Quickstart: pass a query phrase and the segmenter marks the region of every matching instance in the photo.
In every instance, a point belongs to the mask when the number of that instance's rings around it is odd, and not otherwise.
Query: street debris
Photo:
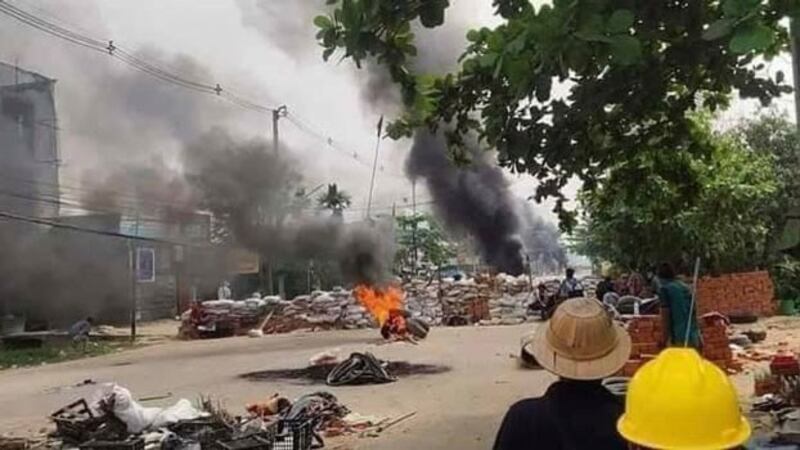
[[[386,369],[387,364],[380,361],[372,353],[352,353],[349,358],[334,367],[328,375],[326,381],[328,385],[332,386],[384,383],[394,382],[397,379],[388,373]]]
[[[239,376],[250,381],[293,381],[303,384],[320,384],[327,383],[330,375],[337,368],[337,363],[315,365],[313,363],[303,368],[266,370],[246,373]],[[440,365],[424,364],[417,364],[401,361],[382,361],[375,359],[391,379],[421,375],[435,375],[450,371],[450,367]],[[344,380],[354,376],[344,369],[351,365],[345,364],[339,372]],[[334,380],[338,380],[340,375],[335,373]]]
[[[246,405],[246,416],[234,416],[209,399],[201,399],[197,408],[184,398],[167,408],[146,408],[137,403],[127,389],[114,384],[106,384],[90,400],[80,399],[51,414],[57,428],[44,446],[52,448],[109,449],[163,449],[167,450],[228,449],[305,450],[324,447],[323,435],[329,437],[375,429],[383,431],[391,421],[374,419],[354,414],[332,394],[327,392],[315,392],[301,396],[292,402],[278,394],[274,394],[262,402]],[[2,438],[0,442],[4,449],[28,448],[29,441]]]
[[[327,350],[316,354],[312,356],[309,360],[309,366],[316,366],[333,365],[337,364],[341,361],[340,356],[341,349],[337,348],[335,349]]]

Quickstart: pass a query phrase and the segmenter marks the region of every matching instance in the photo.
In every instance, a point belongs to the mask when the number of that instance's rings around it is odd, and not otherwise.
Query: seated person
[[[559,289],[559,298],[564,299],[583,297],[584,288],[580,281],[575,278],[575,270],[569,267],[566,271],[566,278],[563,280]]]
[[[94,321],[93,317],[88,317],[73,324],[68,330],[68,334],[72,341],[73,345],[81,345],[85,349],[89,339],[89,337]]]

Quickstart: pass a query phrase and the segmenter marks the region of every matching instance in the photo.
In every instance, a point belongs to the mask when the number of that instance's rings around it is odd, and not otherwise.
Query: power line
[[[271,113],[273,109],[242,97],[226,90],[218,83],[210,83],[193,80],[159,66],[133,54],[111,40],[103,41],[69,29],[53,23],[21,9],[4,0],[0,0],[0,12],[22,23],[58,38],[94,51],[107,54],[134,68],[162,81],[201,93],[215,95],[241,108],[261,113]]]
[[[0,218],[17,221],[47,226],[80,232],[105,236],[165,244],[175,245],[190,246],[198,247],[198,245],[179,242],[156,238],[145,237],[126,234],[124,233],[104,230],[100,230],[38,218],[19,215],[2,211],[0,211]]]
[[[56,37],[101,53],[105,53],[136,69],[165,82],[177,85],[181,87],[201,93],[214,95],[224,99],[238,107],[262,114],[272,114],[276,109],[258,103],[228,89],[224,89],[219,83],[210,83],[193,80],[171,71],[138,56],[111,40],[105,41],[90,37],[40,18],[13,5],[4,0],[0,0],[0,12],[9,16],[25,24]],[[349,156],[349,152],[340,148],[331,137],[320,134],[294,114],[294,118],[290,121],[303,131],[311,134],[327,142],[329,146]],[[353,159],[369,167],[367,163],[359,159],[358,154],[353,152]]]

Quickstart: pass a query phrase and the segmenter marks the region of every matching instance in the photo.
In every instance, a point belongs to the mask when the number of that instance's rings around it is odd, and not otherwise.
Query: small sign
[[[151,282],[155,282],[155,253],[153,248],[136,248],[136,281],[142,283]]]
[[[255,274],[259,272],[260,263],[260,259],[258,254],[242,249],[234,249],[229,254],[229,270],[231,273],[242,274]]]

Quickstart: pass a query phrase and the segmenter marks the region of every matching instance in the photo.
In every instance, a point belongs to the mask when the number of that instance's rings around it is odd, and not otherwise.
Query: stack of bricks
[[[630,377],[643,365],[655,357],[663,348],[665,338],[662,319],[660,315],[635,316],[628,322],[627,329],[632,341],[632,346],[630,358],[621,371],[619,375]],[[736,366],[730,346],[725,322],[717,316],[699,321],[699,325],[703,340],[703,356],[724,370],[735,370]]]
[[[697,292],[698,304],[698,314],[702,315],[711,312],[718,312],[725,315],[746,315],[769,316],[775,314],[774,287],[768,272],[764,271],[755,272],[728,274],[717,277],[704,277],[698,280]]]
[[[627,329],[632,341],[632,346],[630,358],[621,371],[621,375],[629,377],[633,375],[640,367],[658,354],[663,349],[664,333],[661,315],[645,315],[632,318],[628,324]]]
[[[703,340],[703,356],[724,370],[735,369],[735,365],[727,332],[727,326],[725,322],[718,317],[710,317],[700,321],[700,329]]]

